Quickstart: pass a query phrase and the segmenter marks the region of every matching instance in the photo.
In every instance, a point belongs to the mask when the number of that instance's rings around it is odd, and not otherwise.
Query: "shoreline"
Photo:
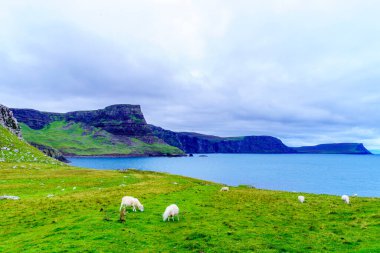
[[[63,154],[64,157],[69,158],[108,158],[106,157],[115,158],[138,158],[145,157],[143,158],[156,157],[166,157],[170,158],[175,157],[192,157],[189,155],[210,155],[219,154],[217,155],[224,154],[233,155],[237,154],[238,155],[242,154],[249,155],[347,155],[362,156],[366,156],[377,155],[372,153],[371,154],[349,153],[193,153],[189,154],[179,155],[181,154],[175,155],[157,155],[135,154],[114,154],[92,155],[69,155]]]
[[[147,157],[145,158],[152,157],[169,157],[167,158],[176,157],[187,157],[187,155],[150,155],[140,154],[142,155],[136,154],[130,154],[132,155],[126,154],[122,154],[96,155],[65,155],[64,153],[64,157],[69,158],[110,158],[134,158]]]

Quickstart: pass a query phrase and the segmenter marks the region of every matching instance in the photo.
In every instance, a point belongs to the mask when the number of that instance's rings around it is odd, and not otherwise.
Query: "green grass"
[[[379,214],[380,200],[376,198],[352,198],[352,204],[346,205],[337,196],[305,194],[307,202],[303,204],[298,202],[296,193],[250,189],[246,187],[230,188],[230,192],[220,192],[220,185],[189,178],[159,173],[128,170],[124,173],[113,171],[100,171],[45,164],[24,164],[13,169],[14,164],[0,163],[0,194],[15,195],[22,197],[19,201],[6,200],[0,201],[0,251],[9,252],[42,252],[123,252],[127,251],[138,252],[245,252],[256,250],[260,252],[378,252],[380,248],[378,237],[380,233]],[[145,207],[145,212],[128,213],[126,224],[118,223],[119,214],[118,210],[121,198],[126,195],[138,197]],[[161,216],[166,206],[175,202],[180,207],[180,222],[163,222]],[[47,198],[51,193],[55,197]]]
[[[6,129],[0,125],[0,162],[33,162],[44,163],[59,164],[59,162],[47,156],[42,153],[37,149],[27,144],[25,141],[18,139],[18,137],[11,133]]]
[[[230,187],[230,192],[219,192],[221,185],[200,180],[168,174],[133,170],[120,171],[105,171],[76,168],[61,164],[29,162],[0,162],[0,195],[18,195],[20,200],[0,200],[0,252],[253,252],[380,252],[380,198],[352,197],[350,205],[344,204],[338,196],[303,194],[307,199],[303,205],[297,201],[298,193],[252,189],[246,186]],[[125,194],[139,198],[145,208],[145,212],[127,213],[125,223],[118,222],[120,201]],[[162,214],[165,208],[174,202],[180,207],[180,222],[162,222]],[[12,140],[20,150],[28,150],[31,146],[17,139]],[[0,137],[0,144],[3,145],[8,134],[5,130]]]
[[[157,153],[158,154],[182,154],[182,151],[174,147],[164,144],[157,143],[149,144],[134,138],[130,138],[130,143],[127,144],[115,138],[114,136],[107,132],[98,128],[90,127],[85,128],[82,124],[78,123],[59,121],[55,121],[40,130],[35,130],[22,123],[20,124],[24,138],[29,142],[32,142],[55,148],[65,154],[78,155],[137,155]]]

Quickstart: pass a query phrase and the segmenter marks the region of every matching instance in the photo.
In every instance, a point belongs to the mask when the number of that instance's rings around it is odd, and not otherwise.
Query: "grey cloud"
[[[20,14],[28,12],[27,7],[9,8],[7,13],[17,22],[11,26],[3,22],[0,27],[8,34],[0,44],[0,102],[12,107],[28,107],[49,111],[64,111],[94,109],[117,103],[141,104],[148,122],[177,131],[194,131],[225,136],[264,134],[280,137],[288,144],[293,146],[326,142],[365,142],[372,148],[380,148],[379,130],[380,112],[380,87],[377,83],[379,79],[380,35],[376,20],[379,6],[376,2],[357,3],[353,1],[312,1],[306,5],[304,1],[280,2],[245,1],[212,3],[189,2],[185,5],[175,4],[154,4],[150,2],[126,3],[120,2],[118,11],[101,1],[76,6],[62,5],[40,1],[41,9],[32,16]],[[97,18],[90,12],[80,12],[87,8],[101,14]]]

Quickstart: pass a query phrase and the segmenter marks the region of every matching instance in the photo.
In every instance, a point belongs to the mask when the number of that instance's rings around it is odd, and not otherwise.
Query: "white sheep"
[[[341,199],[347,204],[349,204],[350,200],[349,201],[349,196],[347,195],[342,195]]]
[[[298,196],[298,200],[302,203],[305,201],[305,197],[303,196]]]
[[[177,216],[178,222],[179,220],[179,209],[177,205],[176,204],[172,204],[170,205],[166,208],[164,213],[163,214],[163,221],[164,221],[168,220],[169,222],[169,217],[172,217],[173,222],[174,220],[174,216]]]
[[[222,191],[229,191],[229,187],[223,187],[219,190]]]
[[[120,212],[123,208],[127,209],[126,208],[131,206],[133,211],[136,212],[136,206],[141,212],[145,210],[144,209],[143,205],[140,203],[138,199],[130,196],[126,196],[122,198],[121,206],[120,207]]]

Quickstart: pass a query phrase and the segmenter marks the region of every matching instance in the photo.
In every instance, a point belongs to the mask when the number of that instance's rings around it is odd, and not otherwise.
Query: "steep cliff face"
[[[103,129],[108,132],[116,135],[137,136],[143,136],[152,135],[151,131],[146,122],[139,105],[112,105],[103,109],[87,111],[76,111],[65,113],[59,113],[43,112],[31,109],[19,109],[13,108],[11,109],[18,121],[24,123],[33,129],[37,130],[41,129],[55,121],[70,121],[80,123],[84,123],[85,125]]]
[[[87,125],[96,127],[101,128],[106,131],[115,135],[138,136],[143,136],[152,135],[151,131],[146,122],[140,107],[139,105],[113,105],[107,107],[103,109],[91,111],[82,111],[70,112],[65,115],[66,121],[71,121],[84,123]]]
[[[26,124],[31,128],[36,130],[41,129],[46,126],[50,123],[56,120],[64,119],[64,115],[62,114],[57,113],[41,112],[37,110],[31,109],[21,109],[11,108],[12,111],[14,116],[18,121]]]
[[[216,136],[203,135],[195,133],[178,132],[174,132],[150,125],[154,134],[154,135],[162,139],[167,143],[180,149],[187,153],[296,153],[296,151],[283,144],[279,139],[269,136],[250,136],[238,137],[224,138]]]
[[[362,143],[337,143],[333,144],[322,144],[314,146],[306,146],[293,148],[298,151],[296,152],[303,153],[308,153],[329,154],[371,154],[371,152],[366,149]]]
[[[1,125],[20,138],[22,138],[22,136],[20,128],[16,119],[13,115],[12,111],[8,108],[7,107],[0,104],[0,125]]]
[[[27,141],[41,145],[55,148],[66,155],[118,155],[141,156],[181,155],[184,153],[179,149],[169,145],[157,137],[153,135],[151,128],[147,124],[139,105],[128,105],[125,104],[109,106],[103,109],[87,111],[77,111],[65,113],[60,113],[42,112],[30,109],[12,109],[16,118],[20,121],[24,135]]]

